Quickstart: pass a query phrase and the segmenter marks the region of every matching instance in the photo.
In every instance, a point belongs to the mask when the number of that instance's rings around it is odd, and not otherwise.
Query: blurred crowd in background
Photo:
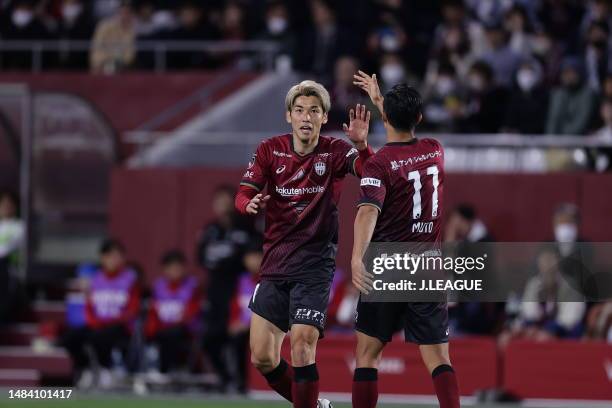
[[[42,69],[83,70],[111,73],[125,70],[153,68],[155,56],[150,49],[139,51],[139,41],[184,41],[226,40],[235,41],[266,40],[277,44],[275,66],[277,70],[295,70],[314,76],[332,89],[336,110],[332,112],[330,126],[340,128],[347,106],[363,102],[363,95],[352,85],[352,74],[358,69],[377,73],[384,88],[406,80],[422,89],[426,103],[424,130],[462,133],[482,133],[509,132],[527,134],[546,134],[598,135],[605,140],[612,140],[612,72],[610,68],[612,2],[608,0],[440,0],[425,1],[379,0],[338,1],[316,0],[297,2],[270,0],[198,1],[108,0],[0,0],[0,46],[3,40],[61,40],[65,46],[58,51],[45,51],[42,56]],[[218,69],[227,68],[259,69],[256,60],[221,52],[177,50],[168,52],[166,63],[170,70]],[[31,70],[33,52],[13,50],[2,51],[2,69]],[[67,40],[91,40],[91,47],[76,52]]]

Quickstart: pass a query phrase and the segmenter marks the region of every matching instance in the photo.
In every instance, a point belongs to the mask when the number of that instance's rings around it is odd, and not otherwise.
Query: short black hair
[[[185,255],[182,251],[177,249],[174,249],[167,252],[162,256],[161,261],[161,266],[167,266],[173,264],[178,264],[185,265],[187,261]]]
[[[423,101],[421,96],[416,89],[404,83],[401,83],[396,85],[385,94],[383,105],[384,112],[388,122],[395,129],[408,132],[413,131],[417,124],[422,113]]]
[[[122,253],[125,253],[125,248],[121,241],[117,239],[113,238],[108,238],[103,241],[100,247],[99,251],[100,255],[104,255],[109,253],[113,251],[118,251]]]

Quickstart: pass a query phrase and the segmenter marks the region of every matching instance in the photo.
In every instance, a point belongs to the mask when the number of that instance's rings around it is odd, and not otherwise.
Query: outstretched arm
[[[353,83],[366,92],[369,96],[372,102],[378,109],[381,115],[383,114],[383,105],[384,97],[383,97],[378,84],[376,74],[374,74],[371,76],[360,70],[357,74],[354,75],[354,79]]]
[[[366,270],[363,261],[364,256],[371,239],[375,227],[379,212],[378,208],[371,205],[364,204],[359,207],[354,226],[354,240],[351,264],[352,274],[352,281],[355,287],[362,293],[367,294],[372,288],[372,282],[373,275]]]

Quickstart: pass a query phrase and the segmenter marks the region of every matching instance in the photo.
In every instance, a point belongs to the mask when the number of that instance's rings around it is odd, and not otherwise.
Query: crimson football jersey
[[[360,196],[359,205],[372,205],[378,208],[380,212],[371,241],[376,242],[441,242],[441,217],[444,175],[443,159],[444,155],[443,149],[439,142],[433,139],[415,139],[408,142],[389,142],[366,162],[360,184]]]
[[[275,280],[294,280],[331,279],[335,266],[338,236],[338,215],[337,204],[339,199],[342,179],[349,173],[356,174],[356,162],[359,157],[359,151],[344,140],[320,135],[318,143],[313,152],[303,156],[296,153],[293,148],[293,138],[290,133],[265,140],[258,147],[241,182],[241,186],[249,186],[260,192],[267,186],[267,192],[271,197],[267,204],[266,213],[266,224],[263,249],[264,253],[260,271],[262,279]]]

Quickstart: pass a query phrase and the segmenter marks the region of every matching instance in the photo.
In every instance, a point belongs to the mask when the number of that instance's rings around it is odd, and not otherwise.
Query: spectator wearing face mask
[[[564,281],[568,283],[572,288],[582,294],[588,295],[592,293],[594,281],[592,271],[593,249],[590,243],[583,238],[580,234],[580,216],[578,207],[572,203],[562,203],[556,209],[553,215],[552,221],[556,250],[559,260],[559,269]]]
[[[493,71],[489,65],[483,61],[478,61],[472,66],[468,75],[468,88],[467,101],[461,110],[458,122],[458,131],[462,133],[497,133],[501,127],[506,109],[507,94],[505,90],[495,84]]]
[[[552,91],[547,117],[546,133],[556,135],[583,135],[587,131],[596,108],[597,99],[596,95],[584,80],[584,70],[582,62],[578,58],[572,57],[568,57],[563,61],[561,71],[561,85]]]
[[[540,63],[534,59],[523,61],[515,76],[516,84],[510,95],[505,117],[503,128],[504,132],[526,134],[540,134],[544,132],[546,113],[548,105],[548,92],[542,83],[542,69]]]
[[[75,40],[78,41],[90,40],[93,34],[93,29],[94,23],[81,0],[63,0],[61,7],[61,14],[58,26],[58,38],[65,41]],[[65,50],[60,50],[58,56],[58,63],[61,68],[68,69],[85,70],[88,65],[88,53],[84,50],[73,50],[67,49]]]
[[[291,58],[291,49],[293,42],[293,33],[290,28],[289,23],[289,16],[287,8],[282,1],[272,1],[267,4],[265,19],[265,28],[258,34],[257,39],[268,41],[273,41],[278,44],[279,48],[275,62],[276,68],[281,70],[291,68],[292,63]]]
[[[392,13],[385,12],[381,15],[379,25],[368,35],[367,45],[369,52],[374,54],[387,53],[397,53],[401,54],[405,49],[408,38],[404,30]]]
[[[5,18],[0,18],[0,37],[7,40],[20,40],[24,41],[41,40],[49,39],[50,33],[36,14],[36,2],[32,0],[17,0]],[[2,68],[7,69],[30,70],[32,66],[32,56],[30,51],[4,51],[2,59]]]
[[[380,59],[379,69],[383,92],[389,89],[398,83],[405,82],[412,84],[416,83],[416,79],[407,69],[401,57],[397,54],[384,54]]]
[[[465,101],[465,92],[456,74],[454,67],[448,63],[440,66],[432,86],[424,92],[424,114],[427,118],[427,125],[436,131],[454,132],[456,129],[456,121],[460,116],[461,112],[461,108]]]

